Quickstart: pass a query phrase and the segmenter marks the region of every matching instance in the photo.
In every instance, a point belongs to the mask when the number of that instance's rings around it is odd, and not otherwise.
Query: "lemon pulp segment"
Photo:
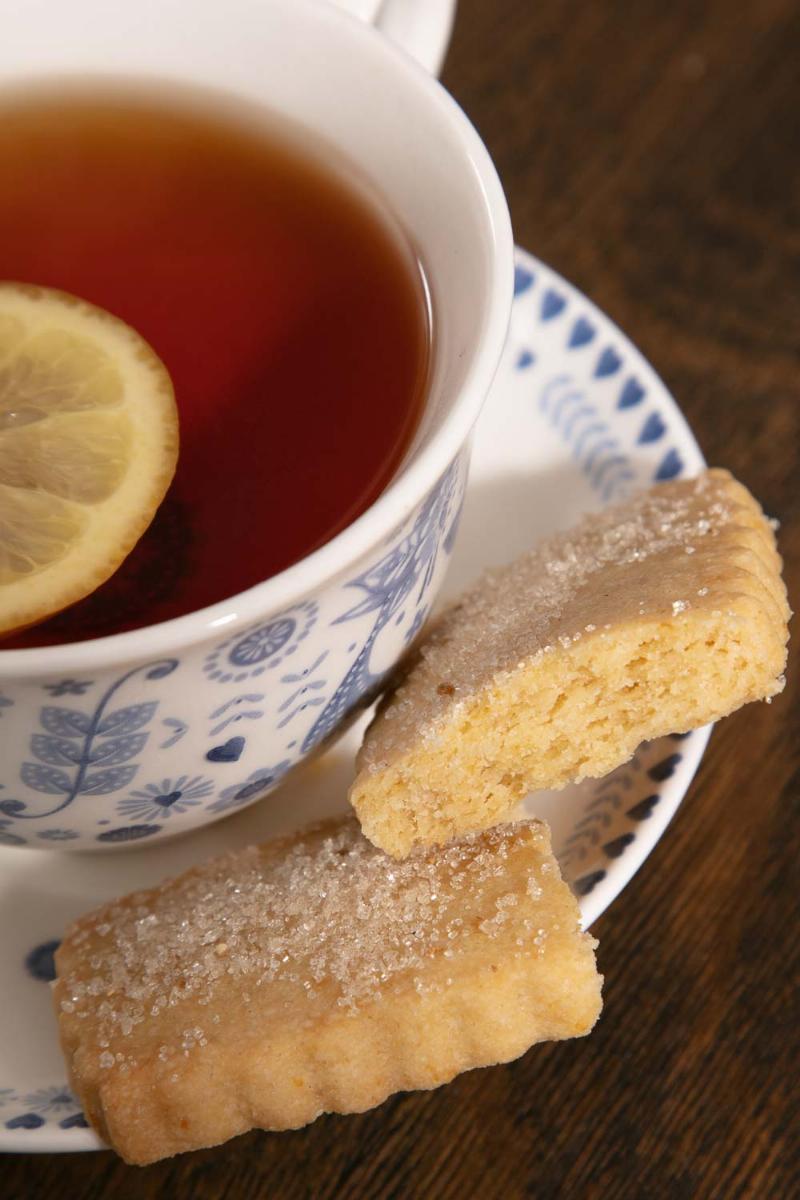
[[[90,593],[115,571],[152,520],[175,472],[178,450],[178,417],[169,373],[149,345],[124,322],[83,301],[51,289],[0,281],[0,634],[36,623]]]

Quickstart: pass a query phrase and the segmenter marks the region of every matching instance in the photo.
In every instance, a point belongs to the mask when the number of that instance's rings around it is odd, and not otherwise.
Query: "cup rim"
[[[342,574],[389,534],[427,494],[466,442],[497,370],[505,340],[513,295],[513,240],[509,210],[494,164],[478,133],[456,100],[412,57],[371,26],[330,5],[314,5],[318,14],[350,26],[351,37],[373,41],[373,49],[401,61],[408,77],[444,115],[470,161],[485,201],[493,259],[488,288],[489,298],[482,337],[460,389],[439,428],[361,515],[319,548],[269,578],[213,604],[155,624],[92,639],[31,648],[3,650],[0,642],[0,678],[15,676],[40,676],[64,670],[88,670],[174,651],[211,639],[216,633],[227,634],[293,605]]]

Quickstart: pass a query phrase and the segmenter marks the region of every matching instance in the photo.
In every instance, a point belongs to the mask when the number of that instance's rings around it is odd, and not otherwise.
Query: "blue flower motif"
[[[244,781],[223,790],[217,800],[207,810],[212,813],[221,813],[240,807],[259,795],[275,787],[291,765],[290,760],[283,760],[272,767],[266,767],[255,771]]]
[[[47,691],[54,697],[60,697],[68,695],[84,695],[88,689],[92,686],[94,681],[90,680],[80,681],[68,678],[54,684],[43,685],[43,690]]]
[[[41,1088],[22,1097],[21,1098],[28,1109],[38,1113],[61,1113],[67,1110],[73,1110],[78,1108],[78,1102],[66,1085],[55,1085]]]
[[[270,621],[237,633],[220,644],[205,659],[204,670],[210,679],[223,683],[255,677],[273,669],[296,652],[317,621],[318,607],[316,601],[307,601],[289,609]]]
[[[76,831],[67,829],[54,828],[39,832],[37,835],[39,839],[54,841],[63,841],[75,839],[80,836]]]
[[[176,813],[181,814],[198,805],[200,801],[212,793],[214,786],[211,780],[203,776],[190,777],[183,775],[175,779],[165,778],[159,782],[151,783],[130,793],[128,797],[118,803],[117,810],[122,816],[135,821],[147,821],[166,818]]]
[[[0,719],[3,714],[2,710],[5,708],[12,707],[14,703],[14,701],[0,693]]]
[[[234,646],[229,653],[228,658],[232,665],[241,666],[255,665],[276,654],[287,642],[296,628],[296,621],[292,618],[284,617],[251,631]]]

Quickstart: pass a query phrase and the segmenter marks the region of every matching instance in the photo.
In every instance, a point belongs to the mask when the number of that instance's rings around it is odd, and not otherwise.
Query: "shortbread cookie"
[[[585,519],[572,531],[555,536],[509,566],[489,573],[427,634],[366,733],[351,798],[367,838],[395,856],[507,819],[517,802],[529,792],[604,774],[628,759],[642,740],[690,729],[724,716],[748,701],[769,697],[782,689],[789,611],[772,529],[749,492],[724,471],[709,471],[699,478],[660,485],[626,503]]]
[[[56,956],[55,1004],[72,1086],[94,1128],[131,1163],[146,1163],[181,1151],[215,1144],[254,1127],[277,1130],[302,1126],[324,1111],[344,1113],[369,1109],[395,1091],[436,1087],[466,1069],[514,1059],[537,1041],[586,1035],[602,1005],[591,937],[580,932],[578,910],[551,854],[548,831],[537,820],[506,825],[435,852],[418,852],[399,865],[371,845],[350,818],[214,860],[158,887],[112,903],[73,924]]]

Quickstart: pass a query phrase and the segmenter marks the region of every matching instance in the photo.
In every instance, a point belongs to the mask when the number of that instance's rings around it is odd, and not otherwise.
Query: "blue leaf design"
[[[89,795],[104,795],[118,790],[128,785],[134,777],[138,769],[137,765],[111,767],[105,770],[87,773],[78,789],[78,794]]]
[[[264,693],[243,693],[223,703],[209,714],[209,719],[215,719],[220,717],[232,707],[242,703],[256,703],[264,699]],[[302,674],[296,676],[288,675],[281,678],[281,682],[292,681],[302,678]],[[165,719],[163,723],[168,724],[175,723],[169,719]]]
[[[63,1129],[78,1128],[89,1128],[89,1124],[86,1118],[82,1112],[77,1112],[66,1117],[59,1121],[59,1127]]]
[[[0,811],[7,816],[15,816],[24,811],[26,807],[24,803],[18,800],[11,798],[0,801]]]
[[[103,718],[96,730],[97,736],[104,737],[112,734],[116,735],[129,734],[147,724],[152,720],[158,705],[157,700],[117,709]]]
[[[590,874],[574,881],[572,885],[573,889],[579,897],[587,896],[594,888],[598,884],[606,877],[606,872],[602,869],[598,869]]]
[[[618,353],[610,346],[602,350],[597,362],[594,372],[594,378],[603,378],[613,374],[622,366],[622,360]]]
[[[31,977],[42,982],[52,982],[56,977],[54,958],[55,952],[61,944],[59,938],[36,945],[25,957],[24,964]]]
[[[45,1118],[37,1114],[28,1111],[5,1122],[6,1127],[11,1131],[18,1128],[30,1130],[39,1128],[45,1124]]]
[[[601,848],[608,858],[615,859],[621,856],[626,848],[635,841],[635,835],[631,832],[627,832],[604,844]]]
[[[30,745],[33,754],[41,762],[53,765],[59,765],[76,766],[81,760],[81,746],[72,740],[58,737],[47,734],[33,734]]]
[[[524,267],[518,265],[515,266],[514,281],[514,295],[516,296],[521,294],[531,287],[534,280],[533,273]]]
[[[679,453],[674,448],[669,450],[663,459],[654,477],[656,482],[662,482],[673,478],[682,472],[684,465]]]
[[[89,754],[88,759],[93,765],[98,764],[109,766],[124,762],[140,753],[148,739],[149,733],[136,733],[113,738],[107,738],[103,741],[95,744]]]
[[[650,778],[657,782],[662,782],[672,776],[677,766],[682,760],[682,755],[678,753],[674,753],[654,765],[647,771]]]
[[[189,725],[185,722],[176,718],[164,718],[162,724],[173,731],[166,740],[160,744],[159,749],[165,749],[169,748],[178,742],[188,731]],[[259,716],[264,715],[259,712]],[[212,736],[215,731],[212,730]]]
[[[165,677],[172,673],[179,665],[178,659],[167,659],[155,665],[148,670],[145,677],[149,680],[157,680]]]
[[[586,317],[580,316],[576,321],[572,328],[568,342],[568,348],[573,349],[578,348],[591,342],[596,335],[596,329]]]
[[[157,824],[138,824],[105,831],[97,836],[97,842],[114,844],[148,837],[159,832],[164,826]]]
[[[74,738],[86,736],[90,726],[90,717],[81,711],[55,706],[46,706],[40,710],[40,724],[45,731],[58,737]]]
[[[645,389],[635,378],[631,377],[625,383],[621,390],[617,405],[618,409],[624,409],[636,406],[641,402],[645,395]]]
[[[648,820],[656,806],[660,801],[660,794],[652,794],[647,796],[626,811],[626,815],[637,821]]]
[[[560,314],[566,305],[566,299],[560,294],[550,287],[543,295],[540,310],[540,318],[543,323],[550,320]]]
[[[20,776],[23,783],[32,789],[44,793],[58,795],[69,792],[72,785],[71,779],[67,773],[50,766],[45,766],[37,763],[25,762],[21,769]]]
[[[666,425],[659,413],[655,410],[647,418],[639,434],[637,441],[640,444],[645,444],[657,441],[666,431]]]

